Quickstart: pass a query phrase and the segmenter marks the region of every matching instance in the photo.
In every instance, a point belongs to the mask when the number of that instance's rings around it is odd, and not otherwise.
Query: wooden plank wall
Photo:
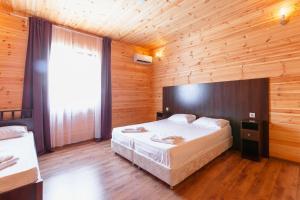
[[[112,46],[112,97],[113,122],[113,126],[123,125],[143,122],[153,120],[155,115],[152,115],[150,103],[151,101],[150,77],[151,73],[151,67],[133,63],[133,56],[134,52],[140,52],[149,53],[147,50],[134,46],[119,42],[113,41]],[[11,15],[0,8],[0,93],[0,109],[17,109],[21,108],[23,86],[24,70],[26,54],[28,31],[28,23],[26,18]]]
[[[300,162],[300,76],[296,76],[292,77],[283,77],[271,78],[270,91],[271,102],[270,103],[270,116],[271,120],[270,129],[270,153],[272,156],[294,161]],[[300,68],[300,63],[297,67]]]
[[[270,116],[271,120],[270,127],[270,152],[271,156],[300,162],[300,75],[300,16],[299,7],[297,7],[288,24],[284,26],[280,25],[278,17],[274,17],[278,11],[277,4],[272,3],[276,1],[268,1],[270,4],[265,3],[258,7],[251,9],[247,7],[242,7],[237,10],[234,8],[225,11],[231,16],[234,16],[233,12],[236,12],[236,18],[217,17],[225,13],[218,13],[210,20],[203,22],[201,27],[189,26],[186,32],[178,35],[174,40],[163,47],[156,49],[152,53],[161,52],[162,57],[154,60],[153,79],[154,101],[156,111],[162,111],[162,87],[167,86],[193,83],[227,81],[234,80],[269,77],[273,77],[270,82]]]
[[[23,18],[9,15],[0,9],[0,109],[16,109],[21,107],[21,103],[23,86],[24,69],[25,59],[27,44],[27,22],[26,18]]]
[[[112,105],[113,113],[113,126],[119,126],[128,124],[132,124],[150,121],[155,119],[155,114],[153,114],[152,92],[150,82],[151,84],[151,77],[152,67],[148,65],[141,65],[133,63],[133,56],[135,52],[149,54],[148,50],[135,46],[113,41],[112,46],[112,83],[113,107]]]

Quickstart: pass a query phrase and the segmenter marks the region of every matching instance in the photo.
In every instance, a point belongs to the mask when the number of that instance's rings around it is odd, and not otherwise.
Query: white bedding
[[[0,141],[0,152],[6,152],[19,158],[19,159],[15,165],[9,167],[4,169],[5,170],[0,170],[0,193],[6,192],[28,184],[34,183],[40,179],[38,164],[33,137],[33,133],[29,132],[22,137]]]
[[[131,149],[135,152],[148,158],[168,168],[173,169],[179,168],[195,158],[201,151],[205,152],[209,148],[231,138],[231,127],[227,126],[221,129],[215,128],[207,128],[185,123],[179,123],[167,119],[163,120],[147,123],[123,127],[115,128],[112,135],[112,141]],[[183,143],[176,145],[167,144],[155,142],[150,140],[150,137],[154,135],[154,134],[164,136],[182,136],[185,140]],[[144,133],[122,133],[121,130],[127,128],[141,127],[142,126],[144,127],[149,131]]]

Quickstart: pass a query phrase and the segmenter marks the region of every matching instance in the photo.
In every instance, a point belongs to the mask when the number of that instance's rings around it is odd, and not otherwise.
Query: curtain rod
[[[50,22],[53,24],[53,25],[58,27],[61,28],[67,29],[74,32],[81,34],[86,35],[90,37],[99,38],[103,39],[103,37],[101,36],[99,36],[95,34],[79,30],[73,28],[68,26],[58,24]]]

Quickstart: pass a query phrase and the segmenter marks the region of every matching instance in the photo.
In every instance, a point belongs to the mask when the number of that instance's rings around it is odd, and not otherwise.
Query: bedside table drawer
[[[242,130],[242,138],[244,139],[256,141],[259,141],[259,138],[260,134],[256,131],[246,130],[248,131]]]

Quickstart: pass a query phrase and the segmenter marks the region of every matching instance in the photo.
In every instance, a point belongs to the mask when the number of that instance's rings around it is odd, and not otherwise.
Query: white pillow
[[[196,118],[196,116],[191,114],[175,114],[168,118],[168,119],[176,122],[180,122],[189,123],[193,122]]]
[[[222,119],[209,118],[205,117],[202,117],[198,119],[193,122],[192,124],[196,125],[201,126],[212,128],[222,128],[228,125],[230,121]]]
[[[3,126],[5,127],[0,127],[0,140],[4,140],[7,139],[20,137],[24,136],[24,134],[28,132],[26,126]]]

